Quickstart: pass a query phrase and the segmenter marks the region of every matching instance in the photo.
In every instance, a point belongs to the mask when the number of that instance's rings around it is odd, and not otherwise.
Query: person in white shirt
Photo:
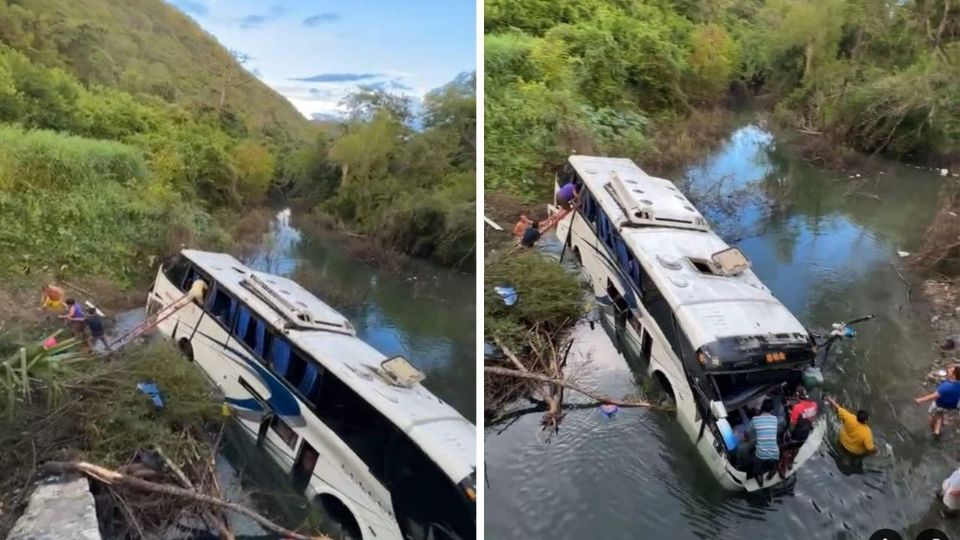
[[[952,515],[960,514],[960,468],[958,468],[943,482],[939,494],[943,504],[946,508],[945,513]]]

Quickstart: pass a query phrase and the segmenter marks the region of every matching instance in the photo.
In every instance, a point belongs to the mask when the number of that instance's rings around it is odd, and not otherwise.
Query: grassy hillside
[[[33,280],[62,267],[70,268],[70,280],[106,279],[121,287],[135,283],[153,270],[156,258],[184,245],[215,249],[226,248],[231,239],[226,228],[246,208],[260,203],[285,170],[276,165],[309,144],[318,130],[281,97],[246,72],[227,52],[188,18],[161,0],[38,0],[0,3],[0,275],[7,284]]]
[[[311,132],[309,124],[292,105],[245,70],[229,53],[187,16],[161,0],[10,0],[0,5],[0,41],[23,53],[34,63],[47,68],[61,68],[73,75],[85,86],[98,85],[120,89],[134,95],[149,95],[193,109],[223,109],[238,117],[249,135],[269,138],[278,143],[307,140]]]

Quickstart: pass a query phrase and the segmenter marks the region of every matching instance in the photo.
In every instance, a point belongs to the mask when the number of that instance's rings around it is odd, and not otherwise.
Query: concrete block
[[[40,483],[32,494],[26,511],[19,519],[7,540],[101,540],[94,499],[91,493],[88,481],[84,476],[80,478]]]

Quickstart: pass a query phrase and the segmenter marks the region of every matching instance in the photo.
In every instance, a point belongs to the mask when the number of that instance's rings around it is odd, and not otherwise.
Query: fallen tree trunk
[[[328,535],[308,536],[285,529],[260,514],[241,505],[227,501],[188,489],[166,484],[155,483],[130,476],[86,462],[61,462],[51,461],[43,464],[40,469],[46,472],[55,473],[81,473],[105,484],[124,487],[178,497],[230,510],[244,515],[256,521],[268,529],[285,538],[296,540],[333,540]]]
[[[505,368],[493,366],[485,366],[483,370],[487,373],[539,381],[570,389],[588,397],[598,402],[616,405],[620,407],[638,407],[656,409],[664,409],[647,401],[638,401],[620,400],[608,397],[586,389],[570,381],[563,379],[552,378],[548,376],[535,373],[526,372]]]

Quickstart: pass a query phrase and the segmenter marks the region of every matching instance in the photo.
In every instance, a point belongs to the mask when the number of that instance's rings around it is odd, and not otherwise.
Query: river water
[[[876,312],[878,318],[858,326],[858,336],[835,347],[835,366],[826,373],[825,389],[849,407],[868,409],[880,454],[868,459],[862,474],[841,473],[830,449],[837,435],[834,418],[823,447],[799,472],[790,487],[775,494],[748,496],[724,492],[713,479],[677,423],[669,414],[626,408],[609,420],[594,407],[570,409],[558,432],[544,443],[537,433],[541,414],[533,413],[485,431],[486,493],[486,537],[504,539],[762,538],[795,539],[823,538],[860,539],[885,526],[906,533],[911,539],[927,527],[937,527],[960,539],[960,526],[940,518],[933,492],[958,464],[956,421],[939,442],[928,435],[926,408],[915,404],[912,398],[930,391],[921,384],[939,354],[927,307],[917,300],[920,279],[909,273],[897,251],[915,251],[936,207],[942,180],[931,173],[891,163],[876,163],[878,170],[861,176],[820,170],[786,152],[766,129],[748,121],[733,131],[717,152],[675,174],[720,235],[746,252],[758,276],[807,327],[821,331],[836,321]],[[637,392],[634,376],[600,327],[592,330],[583,322],[574,330],[575,346],[570,359],[582,382],[615,397]],[[913,283],[913,300],[904,279]]]
[[[333,233],[307,233],[297,227],[297,215],[281,209],[271,221],[261,240],[238,256],[242,262],[255,269],[290,277],[346,316],[356,329],[359,337],[387,356],[402,355],[425,373],[424,386],[475,423],[476,368],[475,339],[475,275],[455,272],[416,260],[403,260],[402,269],[386,268],[360,261],[351,249],[354,239]],[[338,527],[293,488],[289,478],[274,465],[268,455],[237,429],[227,431],[224,450],[217,464],[218,475],[229,497],[233,500],[250,505],[291,529],[309,522],[322,532],[337,533]],[[248,519],[232,515],[232,525],[239,538],[274,538]],[[119,314],[113,332],[119,334],[142,320],[143,308]]]

